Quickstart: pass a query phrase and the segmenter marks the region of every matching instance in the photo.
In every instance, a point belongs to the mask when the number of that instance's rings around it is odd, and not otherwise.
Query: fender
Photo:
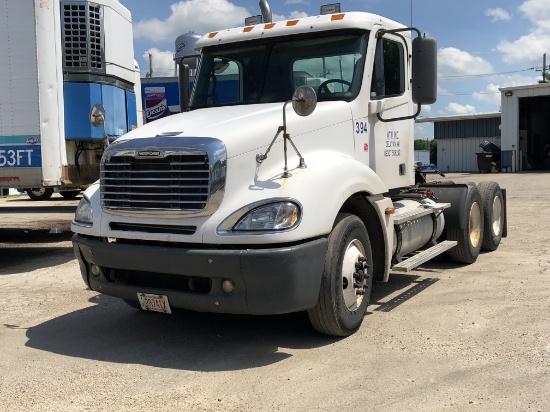
[[[280,171],[267,178],[262,178],[263,173],[257,173],[256,178],[250,185],[231,188],[231,196],[226,196],[222,206],[203,227],[203,243],[212,244],[267,244],[299,241],[327,235],[331,231],[334,220],[346,201],[354,194],[361,193],[365,196],[384,193],[388,190],[379,177],[367,166],[351,158],[325,151],[309,154],[311,161],[306,160],[307,168],[290,168],[291,178],[281,178],[282,169],[278,167],[269,171]],[[233,213],[243,207],[267,199],[298,199],[302,209],[302,220],[298,227],[291,231],[258,234],[237,232],[221,234],[217,230],[220,224]],[[276,162],[279,166],[283,163]],[[232,172],[229,168],[228,175]]]

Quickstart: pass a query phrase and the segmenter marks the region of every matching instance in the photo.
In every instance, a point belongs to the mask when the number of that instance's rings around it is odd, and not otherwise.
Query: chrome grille
[[[64,49],[63,57],[64,69],[67,71],[105,72],[103,57],[104,43],[102,25],[103,19],[101,6],[93,3],[77,1],[64,1],[62,4],[62,37]]]
[[[103,207],[108,209],[125,210],[201,211],[206,208],[209,195],[210,171],[208,155],[204,153],[169,155],[165,157],[147,157],[143,158],[126,155],[109,157],[102,163],[101,178],[101,190]]]

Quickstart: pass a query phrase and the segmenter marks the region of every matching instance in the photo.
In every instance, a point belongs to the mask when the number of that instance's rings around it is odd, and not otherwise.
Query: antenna
[[[152,63],[153,57],[151,53],[148,53],[149,61],[149,72],[146,73],[146,78],[151,78],[153,73],[153,68]]]

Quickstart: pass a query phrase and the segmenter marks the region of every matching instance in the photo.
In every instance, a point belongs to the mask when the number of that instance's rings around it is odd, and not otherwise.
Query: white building
[[[478,154],[484,152],[479,145],[487,141],[501,148],[501,161],[499,171],[550,170],[550,83],[523,86],[501,88],[501,104],[502,112],[492,113],[481,113],[469,115],[437,117],[417,119],[418,123],[427,122],[434,122],[434,137],[438,142],[438,169],[444,172],[478,172]]]
[[[550,83],[543,83],[526,86],[501,88],[502,122],[502,149],[511,152],[511,162],[516,170],[520,171],[527,170],[550,170]]]
[[[487,141],[501,147],[501,133],[500,129],[501,113],[481,113],[477,114],[416,119],[418,123],[429,122],[434,122],[434,137],[437,141],[437,169],[443,172],[479,172],[477,154],[485,152],[479,145]]]

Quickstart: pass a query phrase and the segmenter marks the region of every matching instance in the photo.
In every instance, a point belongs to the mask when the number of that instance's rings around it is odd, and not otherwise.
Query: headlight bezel
[[[275,198],[273,199],[268,199],[250,204],[234,212],[219,225],[217,232],[221,235],[241,235],[270,234],[283,233],[294,230],[300,225],[303,214],[303,209],[301,204],[294,199],[284,198]],[[275,217],[275,222],[273,227],[260,227],[262,226],[250,227],[251,223],[259,223],[256,221],[252,221],[252,215],[257,215],[270,209],[273,210],[275,207],[279,213]],[[287,216],[286,223],[282,225],[276,224],[278,218],[282,218]],[[285,211],[291,211],[295,214],[294,218],[285,215]],[[246,219],[249,219],[248,223],[249,227],[238,227],[239,225],[244,224]]]
[[[75,216],[73,220],[73,223],[78,226],[90,228],[93,227],[93,211],[90,199],[84,194],[78,205],[75,212]]]

